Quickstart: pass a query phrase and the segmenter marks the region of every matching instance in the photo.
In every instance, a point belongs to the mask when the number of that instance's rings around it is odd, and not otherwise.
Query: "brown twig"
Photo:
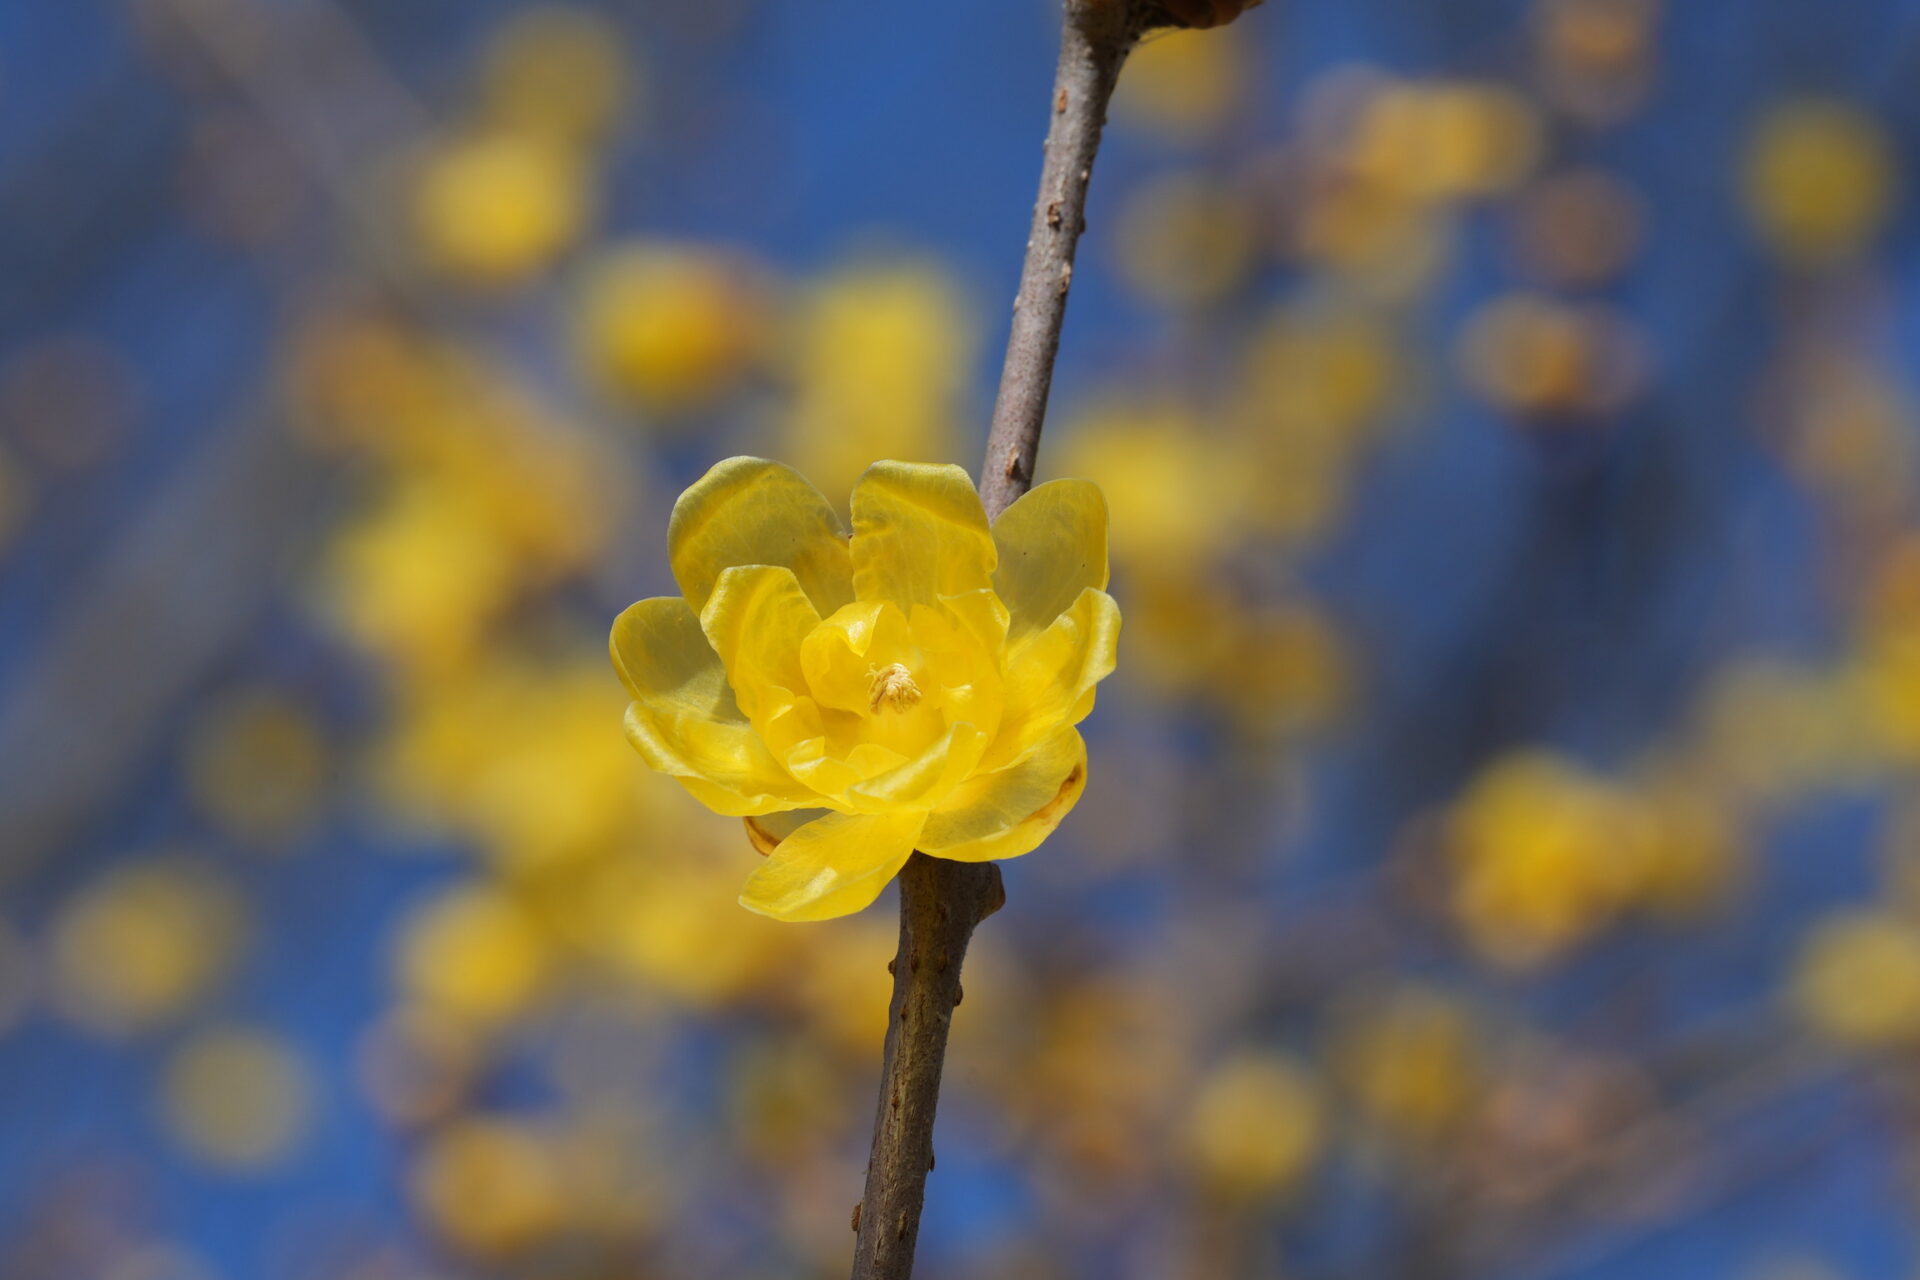
[[[905,1280],[911,1273],[927,1175],[933,1164],[933,1125],[951,1017],[961,998],[961,967],[974,927],[1003,904],[1004,893],[997,865],[948,862],[915,852],[900,875],[901,922],[880,1089],[864,1197],[853,1213],[857,1238],[853,1274],[856,1280]]]
[[[990,520],[1030,487],[1072,276],[1075,251],[1085,224],[1085,202],[1109,100],[1126,57],[1144,21],[1140,7],[1123,0],[1068,0],[1038,198],[1034,211],[979,488]]]
[[[901,922],[873,1141],[863,1199],[854,1211],[854,1280],[907,1280],[911,1275],[926,1180],[933,1163],[933,1127],[952,1010],[959,1002],[961,965],[974,928],[1005,901],[998,866],[952,862],[914,853],[900,875]],[[1144,7],[1129,0],[1067,0],[1042,173],[980,485],[986,512],[991,520],[1030,487],[1093,165],[1111,94],[1123,63],[1143,22]]]

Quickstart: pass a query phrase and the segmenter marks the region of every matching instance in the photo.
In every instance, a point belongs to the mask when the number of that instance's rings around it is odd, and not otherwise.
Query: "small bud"
[[[1245,10],[1256,6],[1262,0],[1159,0],[1159,7],[1164,11],[1165,25],[1190,28],[1209,28],[1227,24]]]

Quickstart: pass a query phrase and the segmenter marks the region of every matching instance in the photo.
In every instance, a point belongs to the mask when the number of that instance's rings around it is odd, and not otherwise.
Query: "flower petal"
[[[825,815],[826,809],[799,809],[742,818],[750,845],[763,856],[770,855],[784,839],[800,827]]]
[[[884,601],[856,602],[827,617],[802,643],[799,659],[811,692],[821,706],[862,715],[870,713],[873,670],[908,656],[914,639],[905,614]]]
[[[725,669],[742,711],[756,723],[809,688],[800,663],[801,644],[821,620],[793,572],[784,566],[748,565],[731,567],[720,573],[700,617],[700,626]]]
[[[1080,479],[1060,479],[1041,484],[1011,504],[992,525],[998,554],[993,587],[1011,614],[1010,640],[1014,642],[1048,626],[1074,603],[1086,587],[1104,589],[1108,582],[1108,511],[1104,497],[1096,484]]]
[[[684,599],[665,597],[642,600],[625,610],[613,625],[610,648],[614,664],[633,699],[626,716],[627,737],[651,767],[673,776],[708,807],[728,816],[744,816],[820,803],[817,798],[782,769],[741,714],[721,664]]]
[[[854,594],[862,601],[886,600],[908,610],[914,604],[936,605],[940,597],[985,588],[991,584],[997,553],[980,499],[964,469],[953,465],[917,464],[887,461],[872,464],[856,484],[851,502],[854,529],[851,548]]]
[[[716,581],[727,568],[739,565],[775,565],[790,568],[820,615],[825,616],[853,598],[848,541],[829,502],[797,472],[781,463],[750,457],[732,457],[719,462],[677,499],[669,524],[668,549],[674,577],[694,611],[703,611]]]
[[[994,773],[979,775],[962,783],[930,817],[917,845],[930,855],[961,861],[986,861],[1020,856],[1036,848],[1076,804],[1086,784],[1086,746],[1078,730],[1068,729],[1045,740],[1019,763]]]
[[[988,743],[987,734],[970,724],[953,724],[936,742],[912,759],[849,787],[846,798],[855,808],[865,810],[889,810],[904,807],[931,808],[974,770]]]
[[[1078,723],[1093,709],[1095,685],[1115,668],[1120,620],[1118,606],[1105,592],[1088,586],[1071,606],[1044,630],[1033,634],[1009,650],[1004,712],[999,732],[982,765],[990,771],[1010,765],[1058,729]]]
[[[764,862],[748,879],[739,902],[750,910],[785,921],[815,921],[849,914],[868,906],[910,857],[925,821],[924,812],[893,812],[873,815],[829,814],[801,827],[781,839]]]

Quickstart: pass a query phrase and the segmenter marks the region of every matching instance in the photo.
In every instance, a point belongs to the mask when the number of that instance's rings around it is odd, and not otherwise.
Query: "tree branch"
[[[852,1280],[909,1280],[928,1174],[933,1164],[933,1126],[952,1011],[961,999],[960,970],[974,928],[1005,901],[998,866],[947,861],[915,852],[900,875],[901,922],[872,1149],[862,1201],[853,1214],[856,1245]],[[1094,159],[1112,90],[1140,27],[1142,8],[1131,0],[1067,0],[1042,173],[980,485],[989,520],[1030,488]]]
[[[1084,212],[1091,173],[1110,98],[1122,66],[1140,28],[1139,9],[1123,0],[1068,0],[1038,198],[1034,210],[999,389],[980,480],[981,492],[990,521],[1031,486],[1079,238],[1085,227]]]

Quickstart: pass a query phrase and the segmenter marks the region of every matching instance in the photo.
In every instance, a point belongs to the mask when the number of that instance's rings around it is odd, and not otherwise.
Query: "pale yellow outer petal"
[[[950,464],[918,464],[887,461],[872,464],[856,484],[851,499],[853,530],[851,551],[855,594],[861,601],[889,601],[908,611],[913,604],[936,605],[941,597],[990,587],[997,554],[981,501],[964,469]]]
[[[1086,744],[1076,729],[1066,729],[1045,740],[1020,762],[1004,770],[971,778],[958,787],[929,818],[917,847],[931,855],[958,861],[986,861],[1020,856],[1036,848],[1076,804],[1087,782]]]
[[[1082,479],[1060,479],[1040,485],[1011,504],[992,525],[998,554],[993,587],[1011,615],[1009,641],[1015,643],[1048,626],[1076,602],[1084,588],[1104,589],[1108,582],[1108,509],[1099,487]]]
[[[741,714],[720,663],[685,600],[668,597],[643,600],[626,609],[615,621],[609,645],[614,664],[633,699],[626,716],[627,735],[643,759],[654,769],[678,778],[694,796],[716,812],[730,816],[746,816],[820,803],[817,798],[782,769]]]
[[[763,856],[770,855],[781,841],[800,827],[825,815],[826,810],[810,808],[749,816],[742,819],[751,846]]]
[[[1078,723],[1092,710],[1095,685],[1115,668],[1120,617],[1117,605],[1104,591],[1089,587],[1048,627],[1009,649],[1003,720],[998,733],[982,764],[989,771],[1009,765],[1059,729]]]
[[[850,914],[870,904],[910,857],[927,816],[921,812],[893,812],[873,815],[828,814],[788,834],[747,881],[739,902],[750,910],[785,921],[814,921]]]
[[[668,552],[675,579],[693,610],[702,611],[720,574],[736,565],[772,565],[790,568],[820,615],[825,616],[853,599],[850,547],[830,503],[790,466],[759,458],[734,457],[719,462],[676,500],[668,528]]]
[[[725,669],[739,705],[749,719],[757,721],[808,688],[800,662],[802,641],[820,624],[820,618],[792,571],[784,566],[752,565],[731,567],[719,576],[700,616],[700,626]]]

